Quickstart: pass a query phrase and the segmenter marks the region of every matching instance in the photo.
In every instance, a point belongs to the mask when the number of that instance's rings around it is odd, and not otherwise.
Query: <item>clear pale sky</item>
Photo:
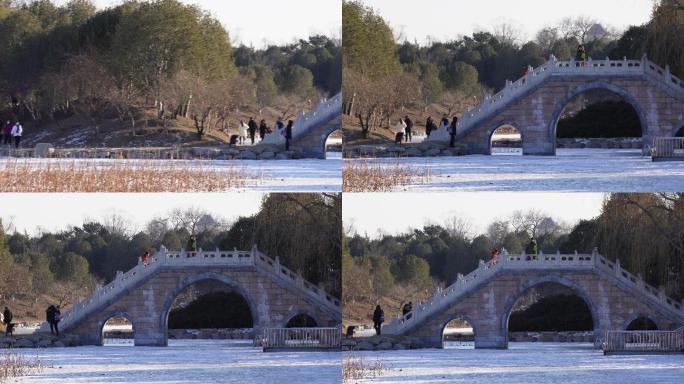
[[[321,34],[333,37],[339,37],[341,28],[341,8],[342,0],[179,0],[183,3],[199,5],[203,9],[209,12],[220,21],[230,34],[231,40],[237,40],[249,46],[253,45],[256,49],[266,46],[265,42],[274,44],[291,43],[294,39],[307,38],[313,34]],[[105,8],[121,4],[122,0],[92,0],[98,8]],[[55,0],[58,5],[66,4],[69,0]]]
[[[581,219],[589,219],[599,215],[604,194],[592,193],[556,193],[482,192],[473,193],[462,192],[458,193],[367,193],[361,194],[343,193],[343,222],[345,230],[351,227],[355,232],[375,237],[378,233],[395,234],[403,232],[410,228],[420,228],[426,223],[444,224],[445,220],[455,216],[467,218],[472,224],[472,231],[476,234],[481,234],[492,221],[509,217],[516,210],[527,211],[531,209],[539,210],[562,222],[574,224]]]
[[[402,30],[410,42],[417,41],[424,44],[428,35],[439,41],[451,40],[460,35],[469,35],[478,30],[490,30],[494,25],[503,22],[511,23],[521,29],[528,39],[532,39],[538,30],[549,24],[553,24],[566,17],[589,16],[607,25],[623,30],[630,25],[640,25],[649,20],[654,0],[568,0],[564,1],[552,0],[418,0],[401,1],[393,0],[362,0],[363,3],[375,9],[390,25],[396,31]]]
[[[103,193],[89,194],[84,193],[16,194],[0,194],[0,217],[5,225],[11,221],[18,232],[33,234],[38,233],[40,228],[46,231],[59,231],[75,225],[82,225],[86,219],[101,219],[115,213],[129,220],[132,225],[131,230],[142,230],[149,220],[177,208],[185,208],[196,207],[207,211],[215,216],[230,220],[240,216],[251,215],[257,212],[264,194],[255,192],[248,193],[187,193],[141,194]]]

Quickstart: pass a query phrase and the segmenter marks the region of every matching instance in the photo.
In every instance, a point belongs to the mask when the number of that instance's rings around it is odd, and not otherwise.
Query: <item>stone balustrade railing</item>
[[[293,138],[297,138],[305,134],[313,126],[317,126],[331,119],[340,115],[342,103],[342,96],[340,92],[334,96],[327,99],[322,99],[315,108],[298,116],[295,127],[302,127],[293,131]]]
[[[61,322],[61,328],[66,329],[104,304],[113,299],[126,290],[145,279],[161,268],[165,267],[208,266],[236,267],[255,266],[288,284],[330,310],[340,312],[340,303],[338,299],[328,294],[321,288],[305,280],[298,274],[281,265],[278,258],[272,259],[260,252],[255,247],[250,251],[223,251],[219,250],[211,251],[200,250],[196,251],[169,251],[163,245],[160,250],[149,258],[147,267],[139,260],[138,264],[125,273],[118,271],[113,281],[104,286],[98,288],[88,297],[82,301],[76,301],[68,312],[63,314]],[[46,331],[50,328],[45,323],[41,325],[41,331]]]
[[[515,81],[506,81],[504,88],[493,96],[488,96],[476,107],[466,110],[459,118],[457,126],[457,135],[461,137],[469,133],[480,122],[489,117],[491,113],[495,111],[524,94],[551,76],[593,76],[610,74],[615,75],[649,75],[660,80],[670,88],[684,94],[684,81],[671,74],[668,66],[664,69],[649,61],[645,56],[640,60],[597,60],[577,61],[573,60],[565,61],[559,61],[552,55],[549,60],[536,68],[528,67],[526,75]],[[449,136],[445,129],[440,129],[429,136],[428,141],[444,141],[449,140]]]
[[[311,128],[323,123],[340,114],[342,101],[341,92],[330,98],[324,98],[319,101],[314,108],[309,111],[300,112],[296,117],[293,128],[293,140],[306,135]],[[275,130],[264,137],[263,144],[281,144],[285,142],[284,137],[281,132]]]
[[[383,332],[389,334],[401,334],[406,330],[452,305],[460,298],[481,284],[487,281],[498,272],[504,270],[518,271],[533,270],[599,270],[616,279],[633,293],[657,305],[684,320],[684,308],[680,301],[670,298],[662,291],[649,285],[642,279],[621,268],[619,260],[614,263],[599,254],[596,250],[591,254],[546,254],[540,253],[535,255],[521,254],[510,254],[504,249],[496,259],[488,262],[480,261],[478,268],[464,276],[458,273],[456,282],[445,288],[437,290],[431,298],[415,305],[412,312],[394,319],[383,328]]]

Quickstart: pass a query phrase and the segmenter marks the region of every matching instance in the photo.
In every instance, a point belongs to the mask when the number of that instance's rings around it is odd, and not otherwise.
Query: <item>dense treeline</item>
[[[664,288],[669,295],[680,298],[684,296],[684,194],[611,194],[606,197],[599,215],[590,220],[583,220],[573,226],[569,226],[537,211],[517,212],[508,218],[493,221],[484,234],[472,235],[467,221],[454,219],[443,225],[429,225],[404,233],[373,238],[357,234],[346,237],[343,255],[343,285],[357,287],[343,292],[345,302],[357,300],[372,300],[392,294],[394,288],[400,286],[403,292],[410,285],[416,293],[432,291],[434,285],[443,286],[454,282],[458,273],[467,274],[476,268],[481,259],[487,262],[492,248],[505,249],[510,253],[520,253],[527,250],[530,238],[536,239],[539,251],[546,253],[571,252],[591,253],[595,247],[602,254],[612,260],[620,259],[621,265],[632,273],[640,275],[651,285]]]
[[[8,115],[18,118],[44,121],[74,114],[83,114],[89,117],[96,132],[106,107],[117,111],[120,120],[130,121],[135,134],[135,122],[142,108],[154,108],[162,122],[182,116],[192,119],[200,136],[223,123],[238,107],[273,105],[278,97],[297,98],[311,98],[317,93],[334,93],[339,89],[341,61],[338,45],[326,36],[315,36],[284,46],[270,46],[262,50],[241,46],[233,49],[227,32],[220,23],[207,12],[194,5],[186,5],[176,0],[127,1],[117,6],[98,11],[90,0],[71,0],[61,7],[48,0],[22,2],[0,0],[0,71],[2,78],[0,89],[7,97]]]
[[[552,55],[563,61],[574,58],[579,44],[584,44],[589,57],[596,59],[640,59],[644,54],[661,66],[669,65],[674,74],[684,77],[684,2],[680,0],[659,0],[654,7],[651,20],[645,25],[631,27],[621,34],[589,17],[567,18],[556,24],[541,29],[531,41],[523,41],[516,27],[506,24],[494,26],[491,31],[481,31],[447,41],[431,41],[423,44],[401,41],[401,37],[393,35],[390,25],[371,8],[364,6],[361,1],[344,1],[343,6],[343,42],[344,62],[343,83],[347,113],[355,116],[365,133],[391,120],[391,116],[403,107],[422,107],[438,102],[451,113],[471,105],[483,96],[501,90],[506,81],[519,79],[527,66],[537,67]]]
[[[115,216],[99,222],[91,222],[56,233],[48,232],[33,236],[18,233],[6,234],[0,230],[0,302],[12,297],[32,297],[38,294],[50,292],[68,301],[75,295],[87,294],[96,284],[103,284],[113,279],[117,270],[125,271],[134,266],[145,250],[153,254],[163,245],[169,249],[187,249],[189,235],[195,233],[199,249],[250,249],[255,245],[263,252],[272,257],[279,256],[282,264],[295,271],[300,271],[306,279],[322,286],[330,293],[339,296],[341,276],[340,254],[341,250],[341,194],[273,194],[264,198],[259,212],[253,216],[240,218],[230,225],[207,212],[195,209],[177,210],[149,222],[145,229],[136,233],[128,233],[129,224]]]

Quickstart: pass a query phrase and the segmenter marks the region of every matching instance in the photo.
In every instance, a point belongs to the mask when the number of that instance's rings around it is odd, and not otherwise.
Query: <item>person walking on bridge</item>
[[[457,130],[458,117],[454,116],[450,125],[449,124],[450,143],[450,147],[455,147],[455,143]]]
[[[251,117],[248,123],[248,131],[252,146],[255,142],[255,136],[257,128],[257,126],[256,122],[253,117]]]
[[[499,254],[499,252],[498,250],[494,248],[491,252],[490,256],[490,260],[492,264],[492,265],[496,264],[497,258]]]
[[[384,321],[384,312],[380,306],[381,305],[376,305],[376,307],[373,314],[373,318],[374,328],[376,332],[376,336],[381,334],[381,328],[382,324]]]
[[[526,250],[527,255],[528,253],[527,260],[531,260],[532,259],[536,260],[538,251],[538,246],[536,240],[533,238],[531,238]]]
[[[149,263],[149,259],[150,255],[148,251],[146,251],[141,257],[141,261],[144,267],[147,267]]]
[[[192,234],[188,240],[187,247],[187,251],[193,253],[192,256],[188,256],[190,257],[194,257],[194,252],[198,251],[197,250],[197,245],[196,238],[194,234]]]
[[[410,119],[408,115],[406,115],[404,120],[405,126],[406,124],[405,133],[405,142],[411,142],[412,140],[412,131],[413,123],[411,119]]]
[[[587,53],[584,46],[580,44],[577,49],[575,60],[580,63],[578,63],[579,65],[577,66],[581,66],[583,67],[587,64],[583,63],[588,59]]]

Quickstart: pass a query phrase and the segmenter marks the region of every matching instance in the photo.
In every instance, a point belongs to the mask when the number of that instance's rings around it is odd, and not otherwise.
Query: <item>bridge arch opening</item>
[[[100,331],[100,345],[105,346],[129,346],[134,345],[135,328],[132,322],[126,314],[119,313],[109,315],[103,322]]]
[[[167,297],[162,314],[162,328],[166,335],[166,340],[187,338],[200,339],[226,338],[237,339],[252,339],[254,330],[257,326],[256,313],[248,296],[239,286],[226,279],[220,279],[209,277],[195,277],[181,284],[178,289]]]
[[[593,83],[575,89],[567,98],[557,104],[550,123],[550,135],[555,144],[553,149],[562,148],[598,148],[621,149],[641,149],[648,131],[645,117],[639,104],[629,93],[609,84]]]
[[[328,159],[330,153],[333,152],[337,153],[342,151],[343,135],[343,131],[338,128],[328,132],[325,136],[323,140],[323,146],[322,151],[324,158]]]
[[[475,328],[472,322],[469,321],[468,318],[462,315],[453,315],[449,319],[440,330],[440,334],[441,348],[446,349],[475,349]]]
[[[504,123],[494,129],[489,136],[489,153],[492,155],[523,155],[523,139],[521,131],[512,124]]]
[[[675,134],[675,137],[684,137],[684,125],[678,129]]]
[[[318,327],[318,322],[311,316],[302,312],[291,317],[287,322],[285,326],[287,328],[297,328],[314,327]]]
[[[639,316],[628,322],[627,327],[626,325],[626,330],[631,331],[644,331],[659,330],[658,326],[654,320],[647,316]]]
[[[591,342],[598,327],[596,312],[591,301],[582,289],[572,284],[558,281],[544,281],[529,285],[509,298],[503,316],[503,333],[508,341],[533,342]]]

